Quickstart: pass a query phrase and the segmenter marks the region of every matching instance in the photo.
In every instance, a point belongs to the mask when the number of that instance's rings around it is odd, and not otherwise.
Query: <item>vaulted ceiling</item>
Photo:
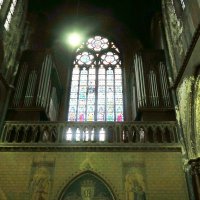
[[[116,0],[41,0],[29,0],[29,11],[34,13],[35,12],[41,12],[47,14],[50,22],[54,28],[54,30],[59,30],[63,25],[72,23],[71,24],[75,23],[83,27],[85,26],[85,22],[83,19],[87,18],[89,22],[90,21],[94,20],[95,16],[105,16],[113,18],[127,28],[133,37],[135,37],[140,40],[143,45],[147,48],[151,46],[150,39],[150,30],[151,20],[153,16],[161,10],[160,0],[122,0],[124,1]]]

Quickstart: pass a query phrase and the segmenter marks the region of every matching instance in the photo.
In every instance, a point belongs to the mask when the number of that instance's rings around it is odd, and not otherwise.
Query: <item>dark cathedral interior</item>
[[[200,40],[200,0],[127,0],[121,1],[105,0],[0,0],[0,189],[0,200],[200,200]]]

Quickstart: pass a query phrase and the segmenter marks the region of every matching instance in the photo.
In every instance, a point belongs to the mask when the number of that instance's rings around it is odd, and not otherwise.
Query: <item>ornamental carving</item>
[[[170,29],[171,33],[171,39],[174,47],[181,56],[183,53],[183,38],[182,34],[183,30],[183,25],[181,20],[179,19],[178,18],[176,14],[175,8],[173,4],[173,0],[167,0],[166,3],[167,12],[169,20]]]
[[[29,187],[29,199],[32,200],[47,200],[49,199],[51,195],[52,177],[54,171],[55,161],[53,160],[48,162],[44,156],[43,160],[35,161],[33,161],[31,172],[31,177]]]
[[[196,156],[196,143],[195,139],[193,135],[192,128],[193,127],[192,120],[192,87],[194,83],[194,77],[189,77],[184,80],[178,89],[178,93],[179,107],[181,123],[183,129],[185,142],[187,151],[189,156],[189,158],[195,158]]]
[[[194,105],[194,128],[196,136],[196,145],[198,156],[200,156],[200,75],[199,75],[196,80],[195,84],[195,88]]]

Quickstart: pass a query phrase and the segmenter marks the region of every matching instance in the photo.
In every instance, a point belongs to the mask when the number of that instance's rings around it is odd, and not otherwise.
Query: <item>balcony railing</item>
[[[87,122],[83,123],[71,122],[6,122],[4,126],[3,132],[1,138],[1,145],[10,145],[25,146],[29,145],[38,146],[48,145],[52,146],[61,145],[67,146],[74,145],[103,145],[119,145],[123,144],[132,145],[136,144],[143,145],[154,145],[158,144],[163,145],[178,144],[178,137],[175,122],[124,122],[120,123],[110,122]]]

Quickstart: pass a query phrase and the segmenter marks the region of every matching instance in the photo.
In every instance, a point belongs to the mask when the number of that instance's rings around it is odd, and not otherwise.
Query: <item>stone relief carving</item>
[[[52,181],[52,177],[53,175],[55,162],[53,161],[46,161],[46,158],[43,159],[45,160],[37,161],[33,161],[32,168],[31,177],[29,187],[30,194],[29,195],[29,199],[34,200],[48,200],[50,196]]]
[[[183,38],[182,34],[183,30],[183,25],[181,20],[179,19],[178,18],[176,14],[175,8],[173,4],[173,0],[168,0],[166,1],[166,5],[168,16],[169,22],[171,33],[171,37],[172,43],[174,47],[180,55],[182,55],[184,51],[183,44]]]
[[[169,50],[169,55],[172,68],[173,72],[173,75],[176,76],[177,74],[177,70],[175,60],[174,54],[175,55],[174,49],[172,45],[171,37],[170,33],[170,29],[167,16],[167,12],[165,11],[167,11],[166,7],[165,0],[163,0],[162,3],[163,17],[163,21],[165,29],[166,38]],[[172,85],[173,85],[172,81],[169,81],[171,86]]]
[[[92,155],[93,154],[86,154],[86,157],[80,165],[80,170],[86,170],[93,169],[94,168],[92,162],[92,157],[91,159]]]
[[[195,145],[196,143],[195,139],[192,134],[192,92],[192,86],[194,83],[194,77],[190,77],[185,79],[184,80],[178,89],[179,108],[180,112],[182,128],[183,128],[185,142],[187,151],[190,158],[195,158],[196,154],[196,149]]]
[[[124,176],[124,182],[125,196],[125,200],[145,200],[147,199],[146,194],[146,190],[144,177],[145,171],[145,167],[142,161],[134,161],[134,160],[131,162],[124,162],[123,166]]]
[[[197,78],[196,79],[195,86],[195,90],[194,107],[194,122],[195,124],[194,123],[195,128],[194,126],[196,137],[196,145],[198,157],[200,157],[200,76],[199,74]]]
[[[137,173],[133,173],[131,174],[127,174],[125,180],[125,188],[126,196],[126,200],[146,200],[145,188],[144,183],[143,176],[141,174]]]
[[[173,4],[173,0],[163,0],[162,3],[163,17],[165,30],[166,36],[167,41],[169,50],[169,54],[172,68],[174,77],[177,75],[177,70],[180,64],[178,63],[177,62],[176,58],[178,55],[179,59],[180,60],[183,56],[184,52],[183,39],[183,26],[182,21],[178,18],[176,14],[174,5]]]
[[[34,175],[33,179],[31,183],[31,187],[32,191],[31,200],[47,200],[48,198],[49,191],[50,187],[50,175],[48,169],[47,169],[44,167],[39,167]]]

